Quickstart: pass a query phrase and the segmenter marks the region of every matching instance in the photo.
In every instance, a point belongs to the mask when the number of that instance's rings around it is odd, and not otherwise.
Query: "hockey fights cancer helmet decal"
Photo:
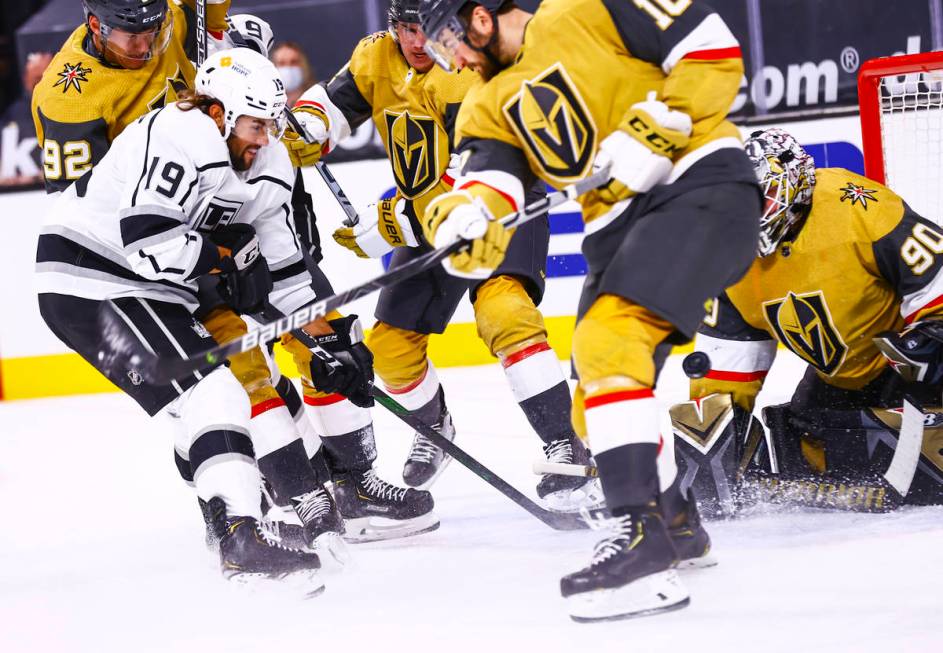
[[[233,48],[214,53],[198,69],[195,82],[195,92],[220,100],[224,108],[225,126],[224,138],[228,138],[241,115],[271,121],[271,137],[279,139],[285,125],[284,111],[287,100],[285,88],[276,68],[266,57],[248,48]]]
[[[757,254],[762,257],[773,253],[778,245],[805,216],[810,209],[815,182],[815,168],[813,159],[790,134],[779,128],[772,128],[766,130],[754,132],[745,143],[745,150],[752,163],[764,195],[764,210],[760,219],[760,237]]]
[[[472,3],[467,0],[420,0],[419,14],[423,31],[427,39],[425,49],[428,55],[441,67],[448,71],[454,70],[454,56],[459,43],[465,42],[470,47],[486,53],[490,43],[483,48],[472,46],[466,39],[466,27],[458,14],[466,4],[482,6],[494,16],[506,0],[480,0]],[[496,40],[498,35],[496,22],[492,42]]]
[[[126,60],[144,62],[160,56],[168,48],[173,32],[173,14],[168,11],[167,0],[82,0],[87,22],[89,17],[93,15],[99,20],[102,52],[109,51]]]

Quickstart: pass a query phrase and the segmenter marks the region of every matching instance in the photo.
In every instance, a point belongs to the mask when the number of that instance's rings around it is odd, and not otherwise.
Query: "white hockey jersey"
[[[218,251],[208,234],[233,223],[250,223],[256,228],[262,251],[277,281],[270,300],[279,311],[291,312],[315,299],[300,249],[290,225],[293,170],[284,147],[275,141],[260,150],[249,170],[237,173],[232,167],[228,148],[213,120],[198,110],[183,111],[172,104],[143,116],[121,133],[100,163],[64,191],[52,207],[41,230],[37,252],[37,291],[100,300],[124,296],[136,296],[185,305],[192,311],[198,306],[196,279],[210,272],[219,261]]]

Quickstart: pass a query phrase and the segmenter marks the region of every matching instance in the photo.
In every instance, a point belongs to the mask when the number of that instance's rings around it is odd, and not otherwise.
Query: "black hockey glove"
[[[928,319],[913,323],[898,334],[892,331],[882,332],[873,338],[874,343],[889,362],[892,368],[908,382],[916,382],[937,385],[943,382],[943,320]]]
[[[218,266],[221,271],[219,291],[222,298],[235,312],[242,314],[252,314],[260,312],[273,287],[273,281],[266,261],[261,254],[259,242],[253,227],[247,224],[233,224],[211,234],[210,238],[217,245],[229,249],[231,254],[222,258]]]
[[[310,372],[312,384],[322,392],[342,394],[357,406],[367,408],[372,407],[374,402],[371,392],[373,384],[373,355],[362,341],[362,331],[357,315],[351,315],[328,321],[336,333],[312,336],[300,330],[291,333],[311,350]]]

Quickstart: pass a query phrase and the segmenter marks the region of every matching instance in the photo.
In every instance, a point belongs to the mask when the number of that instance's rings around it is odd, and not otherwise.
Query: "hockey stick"
[[[318,172],[346,216],[342,224],[351,228],[360,222],[360,217],[338,182],[324,162],[319,161],[314,165]],[[314,140],[307,130],[286,106],[285,111],[286,119],[293,130],[300,135],[305,142],[311,144]]]
[[[206,0],[196,0],[195,6],[196,20],[196,27],[195,31],[196,37],[196,61],[198,68],[206,60],[207,52],[206,12]]]
[[[374,385],[370,393],[381,405],[448,454],[509,499],[548,526],[556,530],[578,530],[588,528],[586,522],[576,513],[564,513],[551,511],[540,506],[508,483],[469,454],[404,408],[385,392]]]
[[[569,463],[557,463],[545,461],[535,461],[532,467],[534,474],[554,474],[567,476],[584,477],[589,477],[593,478],[598,477],[598,470],[595,466],[587,465],[581,465]]]
[[[166,384],[186,376],[207,366],[219,364],[232,355],[250,350],[258,345],[267,343],[324,316],[334,309],[434,267],[449,256],[470,246],[470,241],[458,240],[448,245],[430,252],[364,283],[316,302],[275,321],[266,324],[229,343],[218,345],[192,358],[178,358],[158,357],[144,348],[141,342],[129,333],[122,319],[110,302],[103,302],[99,318],[102,329],[102,343],[98,358],[102,367],[121,366],[122,374],[131,369],[153,384]],[[501,220],[508,229],[521,225],[545,213],[551,209],[609,181],[609,169],[603,169],[579,181],[548,195]]]

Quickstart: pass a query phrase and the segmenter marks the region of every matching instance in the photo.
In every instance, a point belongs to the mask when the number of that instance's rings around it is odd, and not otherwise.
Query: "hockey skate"
[[[350,562],[350,554],[343,537],[344,529],[343,520],[330,493],[322,486],[315,490],[291,499],[291,507],[272,505],[265,514],[260,526],[266,538],[286,547],[319,554],[323,565],[329,569],[336,569],[344,566]]]
[[[412,445],[403,469],[403,479],[406,485],[419,489],[428,489],[443,471],[452,458],[420,433],[416,432]],[[437,415],[428,422],[432,428],[450,441],[454,441],[456,433],[451,416],[444,401],[444,393],[440,388],[439,393],[432,408],[437,410]],[[422,412],[426,411],[426,406],[419,411],[418,418],[424,419]]]
[[[679,558],[678,569],[692,569],[716,566],[718,561],[711,554],[711,541],[709,535],[702,525],[696,500],[688,489],[688,497],[672,494],[677,491],[675,483],[662,496],[663,513],[671,539]]]
[[[346,531],[344,539],[349,542],[361,543],[405,537],[434,530],[439,527],[439,521],[433,510],[434,502],[430,492],[409,488],[400,488],[380,479],[372,467],[364,471],[353,471],[334,475],[334,493],[338,508],[343,517]]]
[[[318,573],[321,565],[317,554],[289,548],[266,538],[257,520],[251,517],[239,516],[231,517],[226,514],[225,504],[221,498],[215,497],[207,501],[215,533],[218,537],[221,568],[224,578],[241,584],[257,586],[260,582],[277,580],[293,588],[297,588],[307,597],[315,596],[324,591],[324,584]]]
[[[597,544],[589,567],[561,578],[561,592],[567,603],[571,618],[578,622],[587,622],[622,619],[650,615],[685,607],[689,602],[689,596],[674,568],[677,563],[677,555],[662,517],[656,509],[629,513],[606,521],[613,534]]]
[[[537,494],[546,504],[549,509],[562,512],[594,511],[604,507],[604,499],[598,478],[550,473],[543,475],[536,488]],[[547,462],[572,465],[591,465],[591,459],[588,451],[578,437],[574,437],[573,442],[569,439],[559,439],[543,445]]]

